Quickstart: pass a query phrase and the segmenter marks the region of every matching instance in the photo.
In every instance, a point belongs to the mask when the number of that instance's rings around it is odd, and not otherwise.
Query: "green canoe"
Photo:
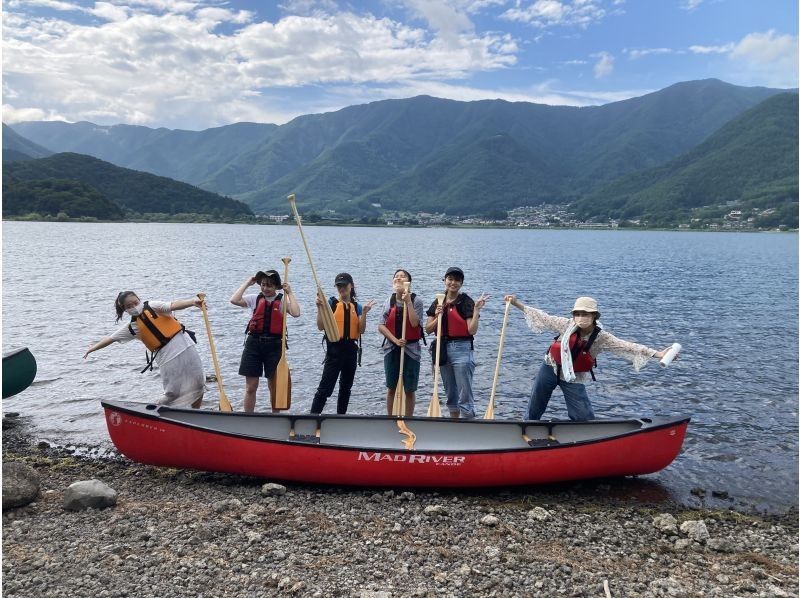
[[[37,366],[35,358],[27,348],[21,348],[3,355],[2,386],[2,398],[4,399],[15,395],[26,389],[34,380],[37,370]]]

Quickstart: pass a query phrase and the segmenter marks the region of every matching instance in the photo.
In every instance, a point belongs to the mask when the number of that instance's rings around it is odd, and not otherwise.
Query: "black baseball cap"
[[[452,276],[456,278],[460,278],[463,282],[464,278],[464,273],[461,268],[457,267],[451,267],[447,269],[445,274],[445,278],[448,276]]]
[[[335,278],[335,285],[344,284],[354,284],[353,279],[351,275],[347,273],[339,273]]]
[[[266,271],[259,271],[255,276],[257,284],[258,282],[260,285],[264,278],[269,278],[274,282],[276,287],[281,287],[281,280],[280,276],[278,272],[274,270],[268,270]]]

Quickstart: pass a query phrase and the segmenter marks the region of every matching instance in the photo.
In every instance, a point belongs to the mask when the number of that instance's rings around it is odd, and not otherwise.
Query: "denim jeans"
[[[447,341],[447,352],[448,362],[440,367],[440,371],[447,397],[447,406],[450,411],[459,411],[462,418],[475,418],[474,400],[472,389],[472,381],[475,365],[471,341]]]
[[[574,421],[583,421],[590,420],[595,418],[590,401],[586,392],[585,385],[577,382],[566,382],[558,378],[553,368],[543,362],[534,381],[530,399],[528,405],[527,420],[539,420],[545,411],[553,391],[557,385],[561,387],[566,403],[569,418]]]
[[[357,366],[358,348],[356,342],[343,340],[336,343],[327,343],[326,357],[324,363],[322,377],[312,402],[311,413],[316,414],[321,413],[328,398],[332,395],[337,379],[339,380],[339,390],[337,404],[337,414],[346,414]]]

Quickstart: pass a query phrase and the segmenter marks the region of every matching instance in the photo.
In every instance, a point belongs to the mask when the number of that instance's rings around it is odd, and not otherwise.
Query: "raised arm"
[[[247,303],[244,301],[243,296],[246,290],[251,286],[256,283],[255,277],[250,276],[242,284],[234,293],[231,297],[229,302],[240,307],[247,307]]]
[[[282,285],[286,301],[285,303],[288,314],[294,317],[300,317],[300,308],[295,295],[294,294],[289,283],[287,282]]]
[[[478,300],[474,303],[473,313],[472,317],[467,320],[468,324],[467,328],[470,335],[474,336],[477,332],[479,325],[480,313],[484,306],[489,296],[482,293]]]
[[[362,308],[362,313],[359,317],[359,331],[362,335],[366,330],[366,320],[368,312],[373,308],[375,304],[375,300],[369,300]]]

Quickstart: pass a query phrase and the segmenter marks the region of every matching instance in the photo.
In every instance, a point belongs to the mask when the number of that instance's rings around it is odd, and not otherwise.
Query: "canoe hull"
[[[532,447],[497,450],[422,451],[388,448],[331,446],[239,436],[208,429],[201,429],[139,411],[131,411],[104,401],[106,420],[112,440],[119,451],[131,460],[152,465],[231,473],[294,482],[373,487],[478,487],[528,485],[592,478],[648,474],[662,469],[671,463],[680,451],[688,423],[687,419],[614,438],[548,447]],[[416,419],[423,420],[428,418],[411,418],[405,420],[413,431]],[[463,434],[471,433],[469,428],[463,427]]]
[[[21,392],[30,386],[36,376],[37,370],[36,360],[30,351],[26,348],[22,348],[11,352],[3,356],[2,399],[8,398]]]

